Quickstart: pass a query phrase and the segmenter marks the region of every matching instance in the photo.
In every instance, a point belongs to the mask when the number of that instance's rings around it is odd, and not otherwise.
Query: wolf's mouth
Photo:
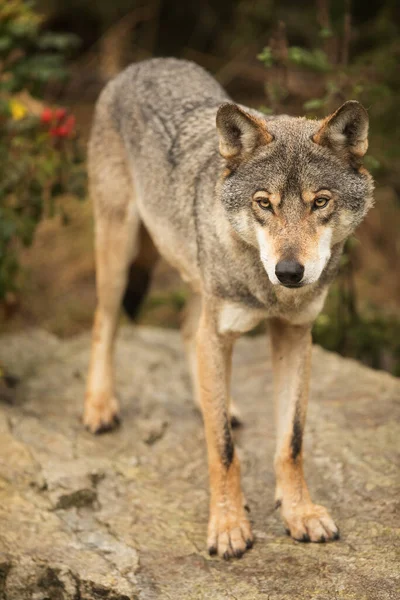
[[[294,284],[285,283],[287,284],[282,284],[281,283],[282,287],[291,288],[300,288],[304,286],[304,284],[302,283]]]

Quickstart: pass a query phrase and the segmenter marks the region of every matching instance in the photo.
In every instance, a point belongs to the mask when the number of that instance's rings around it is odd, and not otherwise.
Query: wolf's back
[[[99,101],[107,104],[115,125],[119,131],[124,132],[124,138],[128,136],[127,131],[134,129],[136,136],[149,127],[158,131],[172,142],[178,136],[183,124],[191,114],[199,111],[199,131],[192,131],[192,135],[201,134],[201,115],[202,109],[218,108],[220,104],[229,100],[227,94],[211,75],[194,63],[185,60],[156,58],[134,64],[126,69],[107,85]]]

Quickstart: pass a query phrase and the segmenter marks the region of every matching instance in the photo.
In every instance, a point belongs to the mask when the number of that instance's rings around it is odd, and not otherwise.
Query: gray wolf
[[[328,287],[336,273],[344,243],[372,205],[373,179],[361,164],[368,145],[368,114],[356,100],[347,102],[324,120],[271,116],[234,104],[214,79],[194,63],[173,59],[154,59],[130,66],[106,86],[97,104],[89,146],[89,189],[94,202],[98,301],[94,323],[92,350],[83,422],[94,433],[109,429],[118,421],[119,405],[114,392],[112,354],[120,303],[133,315],[148,284],[150,271],[159,253],[175,267],[193,291],[182,330],[193,381],[194,398],[201,408],[205,425],[210,481],[210,513],[207,542],[209,551],[225,558],[239,557],[254,543],[240,485],[240,467],[232,436],[232,407],[229,388],[232,349],[235,339],[265,318],[269,321],[277,421],[277,443],[274,463],[276,476],[276,503],[288,532],[295,540],[321,542],[337,539],[340,532],[326,509],[312,502],[303,474],[302,444],[309,386],[312,324],[323,306]]]

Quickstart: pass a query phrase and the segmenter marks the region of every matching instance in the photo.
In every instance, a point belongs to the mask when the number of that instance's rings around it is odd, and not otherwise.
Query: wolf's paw
[[[242,512],[239,517],[236,513],[228,513],[222,510],[217,510],[211,517],[208,529],[208,537],[207,541],[208,551],[210,555],[217,554],[227,560],[234,557],[239,558],[253,545],[253,536],[249,521]]]
[[[339,531],[337,527],[327,511],[324,507],[310,503],[310,504],[301,505],[286,511],[282,511],[283,520],[288,534],[292,536],[295,540],[303,542],[317,542],[322,543],[339,539]]]
[[[92,433],[97,434],[104,433],[116,428],[120,424],[119,413],[119,404],[116,398],[112,396],[111,399],[109,396],[102,398],[94,398],[87,396],[85,404],[83,419],[84,426]]]

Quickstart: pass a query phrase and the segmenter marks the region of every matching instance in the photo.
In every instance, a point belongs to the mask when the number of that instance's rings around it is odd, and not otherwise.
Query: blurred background
[[[340,273],[314,329],[314,340],[327,348],[400,376],[400,108],[400,3],[395,0],[304,0],[198,0],[192,3],[175,0],[39,0],[35,3],[18,0],[0,0],[0,332],[6,332],[39,326],[65,338],[90,328],[95,304],[95,279],[91,203],[86,193],[85,164],[86,145],[95,101],[104,84],[129,63],[154,56],[174,56],[193,60],[210,71],[236,101],[265,111],[320,117],[331,112],[347,99],[359,99],[369,111],[371,124],[370,150],[364,163],[376,179],[376,204],[347,246]],[[187,290],[175,272],[161,261],[156,270],[150,293],[138,318],[139,323],[178,328]]]

